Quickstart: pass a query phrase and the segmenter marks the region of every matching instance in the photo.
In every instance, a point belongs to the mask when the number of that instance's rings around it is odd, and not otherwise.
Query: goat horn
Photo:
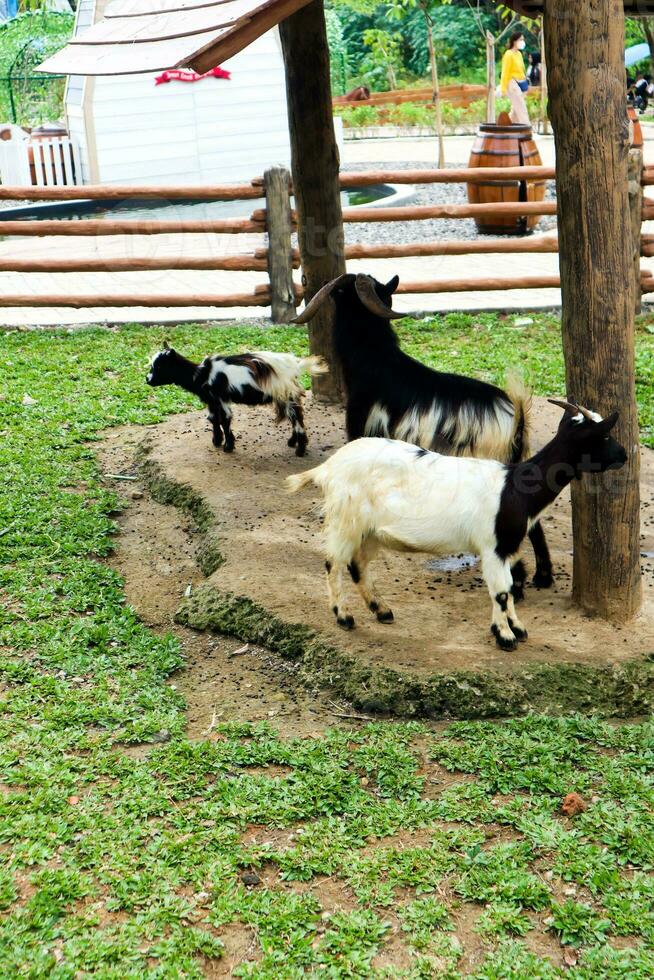
[[[374,287],[374,282],[371,277],[360,273],[356,275],[355,284],[356,291],[359,298],[363,304],[369,311],[387,320],[403,318],[406,314],[404,314],[394,311],[380,299]]]
[[[589,421],[595,422],[597,418],[594,418],[592,413],[588,409],[581,407],[583,406],[578,406],[578,412],[585,418]]]
[[[302,312],[290,320],[291,323],[303,324],[309,321],[327,298],[337,286],[346,281],[352,281],[355,275],[346,273],[337,277],[324,285],[318,290],[307,304]]]
[[[164,350],[168,350],[171,349],[169,344],[167,340],[164,340],[163,344],[163,348]]]
[[[581,410],[578,406],[568,401],[552,399],[548,399],[548,402],[559,407],[563,409],[567,412],[573,415],[577,415]]]

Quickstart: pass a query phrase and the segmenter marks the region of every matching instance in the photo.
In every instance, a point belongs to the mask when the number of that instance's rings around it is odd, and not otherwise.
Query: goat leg
[[[553,584],[552,564],[548,546],[545,537],[541,522],[537,521],[530,529],[528,533],[534,552],[536,563],[536,572],[533,579],[533,584],[539,589],[550,588]]]

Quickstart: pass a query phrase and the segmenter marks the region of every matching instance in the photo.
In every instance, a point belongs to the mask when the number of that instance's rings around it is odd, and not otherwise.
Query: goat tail
[[[329,368],[322,356],[310,355],[299,359],[298,374],[304,371],[313,376],[318,375],[323,375],[329,373]]]
[[[512,372],[507,376],[506,385],[506,390],[509,397],[514,406],[514,426],[511,447],[511,457],[509,462],[517,463],[530,457],[531,452],[530,447],[530,416],[532,400],[532,394],[521,375],[516,372]]]
[[[318,475],[323,468],[322,465],[306,471],[288,476],[285,480],[287,492],[290,494],[294,494],[305,488],[312,482],[319,486],[319,480]]]

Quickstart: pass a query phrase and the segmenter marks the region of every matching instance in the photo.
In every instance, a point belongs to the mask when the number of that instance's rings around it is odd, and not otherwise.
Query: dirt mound
[[[231,456],[213,448],[203,412],[173,417],[155,428],[124,430],[114,445],[140,442],[140,474],[155,499],[186,510],[200,530],[195,554],[207,578],[196,572],[194,589],[177,610],[178,622],[260,643],[284,658],[299,662],[305,683],[330,684],[359,707],[406,713],[467,716],[514,713],[530,706],[557,709],[593,707],[634,713],[654,703],[654,609],[654,453],[643,451],[643,561],[645,604],[637,622],[621,628],[588,618],[572,607],[570,596],[572,549],[569,491],[561,496],[543,522],[555,565],[556,587],[541,592],[529,587],[521,613],[531,637],[512,654],[498,651],[489,632],[490,603],[477,560],[468,555],[436,560],[423,555],[386,554],[372,566],[381,593],[395,611],[395,624],[381,625],[366,611],[357,595],[352,601],[358,629],[348,634],[337,628],[326,599],[320,523],[311,491],[291,498],[284,491],[284,477],[315,465],[344,442],[342,411],[312,407],[309,400],[307,418],[310,443],[308,456],[298,460],[286,445],[286,434],[265,411],[239,409],[235,422],[236,452]],[[548,439],[558,423],[559,410],[538,399],[534,409],[536,445]],[[167,559],[176,597],[189,582],[189,555],[172,553]],[[168,539],[165,525],[158,530],[161,543]],[[534,567],[528,545],[524,557]],[[138,562],[126,575],[138,575]]]

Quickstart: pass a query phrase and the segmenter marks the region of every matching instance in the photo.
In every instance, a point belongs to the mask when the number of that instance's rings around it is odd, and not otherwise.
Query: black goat
[[[507,464],[516,463],[529,457],[529,420],[530,396],[521,384],[513,382],[507,391],[473,378],[434,370],[403,353],[389,321],[405,315],[392,310],[390,304],[400,278],[396,276],[384,285],[364,274],[345,274],[321,287],[294,322],[306,323],[329,296],[335,303],[334,333],[335,349],[342,366],[346,388],[346,428],[349,441],[366,436],[388,437],[413,443],[425,449],[449,455],[494,459]],[[536,559],[535,585],[540,588],[550,587],[553,581],[551,560],[540,521],[528,531]],[[526,573],[521,561],[513,568],[514,596],[522,597]]]
[[[231,428],[232,404],[258,405],[271,404],[275,407],[277,421],[287,418],[293,428],[287,445],[295,448],[295,455],[305,455],[308,439],[305,431],[302,404],[304,393],[298,381],[300,374],[305,371],[314,374],[323,373],[325,369],[319,357],[298,358],[291,354],[260,351],[228,356],[216,355],[205,358],[200,365],[187,359],[165,343],[164,349],[153,358],[145,381],[152,386],[174,384],[194,394],[209,407],[209,419],[213,428],[213,444],[217,447],[224,443],[224,452],[233,452],[235,440]]]

